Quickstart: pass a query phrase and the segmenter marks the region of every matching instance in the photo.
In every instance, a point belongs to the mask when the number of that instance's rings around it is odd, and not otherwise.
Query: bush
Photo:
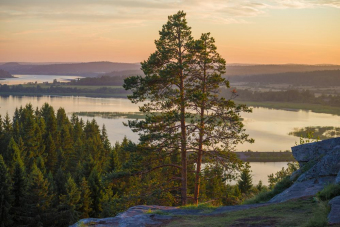
[[[286,189],[290,187],[293,183],[293,181],[291,181],[289,176],[287,176],[277,183],[271,191],[263,191],[261,192],[253,198],[250,199],[245,201],[243,204],[252,204],[266,202],[272,198],[276,195],[282,192]]]
[[[327,200],[329,200],[335,197],[340,195],[340,185],[338,184],[328,184],[324,189],[317,193],[317,197],[324,201]]]

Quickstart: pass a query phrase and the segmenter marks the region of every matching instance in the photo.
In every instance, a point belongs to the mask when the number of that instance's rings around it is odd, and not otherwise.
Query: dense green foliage
[[[157,168],[161,163],[165,165],[174,163],[180,157],[178,152],[163,160],[154,159],[154,153],[142,146],[125,139],[121,143],[117,143],[112,146],[108,140],[105,126],[101,130],[95,120],[84,122],[74,115],[70,118],[66,115],[65,110],[61,108],[56,112],[46,103],[39,109],[34,110],[31,104],[16,110],[12,119],[7,115],[0,119],[0,159],[1,221],[6,226],[67,226],[82,218],[112,216],[132,206],[141,204],[180,205],[177,190],[178,184],[175,180],[179,172],[170,167]],[[213,205],[232,204],[238,203],[238,199],[231,201],[231,196],[240,196],[240,192],[235,192],[235,188],[227,185],[227,181],[236,177],[233,172],[227,172],[221,166],[208,166],[202,171],[201,188],[201,202],[214,200]],[[194,180],[194,165],[190,163],[188,177]],[[192,180],[188,185],[188,194],[194,194],[194,185]]]

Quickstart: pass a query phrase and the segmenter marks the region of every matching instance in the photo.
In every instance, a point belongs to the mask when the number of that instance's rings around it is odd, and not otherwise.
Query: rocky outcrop
[[[340,138],[331,139],[307,144],[300,145],[292,148],[294,158],[299,162],[300,168],[298,171],[294,172],[290,178],[290,179],[296,182],[292,186],[270,200],[270,202],[276,203],[279,202],[283,202],[291,199],[314,195],[321,190],[328,184],[333,183],[340,183]],[[331,209],[328,219],[331,224],[340,223],[340,195],[330,201]]]
[[[329,224],[339,224],[340,222],[340,196],[338,196],[329,201],[329,205],[331,206],[331,210],[328,216],[328,220]]]
[[[329,152],[333,150],[333,148],[339,145],[340,145],[340,137],[338,138],[330,139],[312,143],[304,144],[298,146],[292,147],[292,152],[295,159],[299,162],[300,166],[302,166],[306,164],[311,161],[315,160],[321,157]]]
[[[340,145],[338,145],[333,148],[325,153],[318,157],[319,161],[307,171],[300,176],[297,180],[298,182],[302,182],[311,179],[317,179],[323,177],[328,177],[330,176],[335,178],[340,170]]]
[[[334,182],[334,177],[321,177],[323,178],[314,179],[306,180],[308,181],[298,182],[294,183],[293,185],[281,193],[277,195],[270,200],[271,203],[279,203],[294,199],[305,197],[312,196],[316,194],[321,190],[328,184]]]

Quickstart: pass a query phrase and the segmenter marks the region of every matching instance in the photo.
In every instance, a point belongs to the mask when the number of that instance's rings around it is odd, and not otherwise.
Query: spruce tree
[[[51,219],[53,216],[53,208],[52,210],[53,195],[50,190],[49,183],[47,179],[45,179],[42,173],[38,167],[34,164],[32,167],[32,171],[29,178],[29,186],[28,188],[29,194],[27,197],[27,204],[25,208],[26,216],[30,226],[46,226],[53,221]]]
[[[80,218],[88,218],[92,212],[92,201],[90,188],[88,184],[88,181],[83,177],[80,184],[81,196],[80,205],[80,209],[79,209],[81,213],[80,216]]]
[[[88,180],[89,186],[91,192],[92,206],[93,210],[92,211],[92,215],[95,217],[99,217],[99,216],[102,211],[102,207],[103,191],[102,184],[99,172],[97,171],[97,167],[94,167],[90,175]]]
[[[45,163],[47,171],[52,171],[50,172],[55,173],[55,169],[57,164],[57,156],[56,147],[54,141],[53,141],[51,133],[48,133],[48,135],[45,141],[46,146],[45,150],[46,160],[45,158]]]
[[[23,162],[20,158],[16,160],[14,167],[14,173],[12,178],[13,184],[13,194],[14,198],[13,207],[12,211],[13,211],[14,222],[18,225],[24,224],[25,222],[24,213],[25,213],[23,209],[27,206],[26,205],[27,199],[29,195],[28,186],[28,181],[26,172],[25,167]]]
[[[245,163],[244,169],[243,169],[241,173],[240,180],[238,182],[238,186],[241,192],[246,194],[247,193],[248,193],[250,189],[251,189],[253,185],[252,184],[252,177],[250,173],[251,173],[250,167],[249,163]]]
[[[76,184],[71,176],[69,176],[67,181],[65,185],[66,193],[65,195],[61,195],[60,198],[60,206],[59,204],[62,214],[63,220],[59,222],[66,224],[64,225],[69,225],[74,223],[78,221],[80,214],[79,210],[80,206],[81,193]]]
[[[12,225],[12,217],[10,213],[10,208],[11,210],[13,200],[12,189],[12,184],[8,168],[7,167],[1,154],[0,155],[0,225],[1,227],[10,226],[11,223]]]

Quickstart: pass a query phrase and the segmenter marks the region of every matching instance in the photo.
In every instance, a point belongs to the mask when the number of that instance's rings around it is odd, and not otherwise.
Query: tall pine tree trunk
[[[202,103],[202,105],[200,109],[200,121],[199,140],[199,145],[197,157],[196,177],[195,180],[194,198],[194,202],[197,206],[198,204],[199,193],[200,187],[200,176],[202,160],[203,152],[203,145],[204,125],[204,118],[205,104],[205,100],[203,100]],[[204,95],[206,91],[206,68],[204,63],[203,77],[203,81],[202,91]]]
[[[180,69],[180,113],[181,135],[181,160],[182,170],[181,174],[182,182],[181,180],[182,185],[181,190],[181,204],[186,206],[187,202],[187,164],[186,143],[186,134],[185,113],[185,104],[184,83],[184,78],[182,66],[183,62],[182,61],[182,59],[181,36],[180,29],[178,33],[179,49],[179,64],[181,68]]]

